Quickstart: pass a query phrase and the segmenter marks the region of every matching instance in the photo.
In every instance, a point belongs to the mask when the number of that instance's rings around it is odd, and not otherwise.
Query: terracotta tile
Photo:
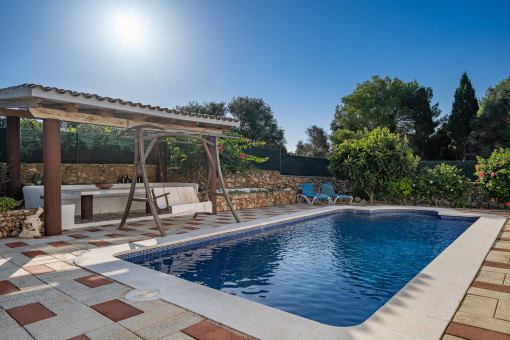
[[[11,293],[17,292],[20,290],[15,286],[8,280],[2,280],[4,281],[0,281],[0,295],[10,294]]]
[[[5,310],[6,312],[22,326],[29,324],[52,317],[56,315],[52,312],[39,303],[38,302],[25,305]]]
[[[90,306],[92,308],[110,319],[115,322],[119,322],[120,321],[143,313],[143,312],[119,300],[115,299],[98,304]]]
[[[179,232],[175,233],[177,234],[183,234],[188,232],[185,231],[181,231]]]
[[[93,227],[89,227],[91,228],[87,228],[83,229],[89,232],[98,232],[103,230]]]
[[[153,228],[149,228],[147,229],[154,230],[159,230],[159,228],[157,227],[151,227]],[[163,222],[162,225],[164,225]]]
[[[145,233],[141,234],[141,235],[149,237],[160,237],[161,235],[157,233]]]
[[[197,230],[201,228],[193,227],[183,227],[183,229],[192,230]]]
[[[24,255],[30,258],[33,258],[45,256],[49,256],[50,255],[44,252],[39,250],[36,250],[34,251],[20,252]]]
[[[497,251],[506,252],[510,252],[510,249],[502,248],[491,248],[491,251]]]
[[[55,272],[55,270],[43,264],[39,265],[37,265],[27,266],[21,267],[28,272],[33,275],[38,275],[48,273]]]
[[[510,238],[497,238],[497,240],[506,241],[510,241]]]
[[[497,284],[490,283],[478,281],[474,281],[471,286],[472,287],[490,290],[497,291],[505,293],[510,293],[510,286],[501,285]]]
[[[126,227],[122,228],[117,230],[119,230],[128,232],[129,231],[135,231],[135,229]]]
[[[113,281],[99,275],[92,275],[88,276],[74,279],[74,281],[76,281],[90,288],[94,288],[105,285],[113,283]]]
[[[111,245],[112,245],[112,243],[100,240],[98,241],[93,241],[89,242],[89,243],[98,247],[106,246]]]
[[[482,265],[485,266],[495,267],[500,268],[510,269],[510,264],[506,263],[495,262],[491,261],[484,261]]]
[[[140,223],[136,223],[132,222],[134,223],[129,223],[126,225],[133,226],[141,226],[145,225]]]
[[[173,223],[165,222],[160,223],[164,226],[170,226],[175,225]],[[148,228],[151,229],[153,228]]]
[[[120,238],[126,236],[121,234],[111,233],[113,234],[108,234],[104,235],[104,236],[112,238]]]
[[[247,338],[206,320],[205,320],[181,330],[184,333],[198,340],[246,340]]]
[[[86,238],[90,237],[82,234],[75,234],[73,235],[69,235],[67,236],[77,239]]]
[[[68,243],[63,241],[56,241],[54,242],[49,242],[48,244],[54,247],[63,247],[70,246],[72,245]]]
[[[77,336],[67,339],[68,340],[89,340],[89,338],[83,334]]]
[[[459,323],[455,322],[451,322],[445,332],[447,334],[463,338],[477,340],[491,339],[492,340],[506,340],[510,339],[510,335],[490,330],[480,328]]]
[[[138,240],[129,241],[129,243],[134,243],[139,242],[144,240],[142,239],[136,239]]]
[[[5,245],[11,248],[15,248],[20,247],[27,246],[27,244],[23,242],[19,241],[17,242],[6,243]]]

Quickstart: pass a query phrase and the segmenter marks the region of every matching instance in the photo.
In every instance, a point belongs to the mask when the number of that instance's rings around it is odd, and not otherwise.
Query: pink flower
[[[493,172],[492,171],[491,176],[494,176],[496,174]]]
[[[479,177],[484,177],[484,175],[485,174],[481,173],[480,172]]]
[[[498,150],[499,149],[494,149],[494,152],[497,152]]]
[[[510,206],[510,202],[506,202],[506,205],[509,206]]]
[[[222,150],[223,150],[224,147],[223,144],[220,144],[219,149]]]
[[[491,201],[494,202],[494,198],[491,198]]]

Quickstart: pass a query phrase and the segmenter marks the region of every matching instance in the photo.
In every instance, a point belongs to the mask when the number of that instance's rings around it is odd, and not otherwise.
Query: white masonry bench
[[[62,206],[69,205],[74,205],[74,215],[78,215],[81,209],[82,198],[88,196],[94,200],[92,214],[116,213],[123,212],[125,209],[131,184],[128,183],[124,184],[115,184],[111,189],[98,189],[94,184],[80,185],[61,185],[62,194],[61,198],[62,202]],[[44,207],[44,186],[24,186],[23,191],[24,199],[26,208],[33,208]],[[155,189],[164,188],[167,190],[173,187],[187,187],[192,188],[196,198],[198,191],[198,184],[194,183],[151,183],[150,187]],[[145,211],[146,207],[145,203],[141,202],[132,202],[131,211]],[[145,192],[143,183],[137,183],[135,196],[144,196]]]

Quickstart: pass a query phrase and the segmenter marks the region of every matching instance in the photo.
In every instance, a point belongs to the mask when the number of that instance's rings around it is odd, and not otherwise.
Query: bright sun
[[[124,43],[128,44],[139,43],[144,33],[143,25],[140,19],[135,16],[128,14],[120,15],[115,19],[115,33]]]

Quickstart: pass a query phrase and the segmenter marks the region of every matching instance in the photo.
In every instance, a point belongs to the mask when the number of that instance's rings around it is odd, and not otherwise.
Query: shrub
[[[347,177],[353,182],[354,186],[359,188],[366,192],[370,197],[371,204],[373,202],[374,194],[386,183],[394,182],[401,178],[408,176],[416,169],[419,157],[413,155],[406,138],[390,132],[387,128],[377,128],[370,132],[366,129],[361,139],[349,139],[334,147],[333,153],[329,158],[330,162],[329,171],[337,178]]]
[[[431,169],[427,167],[423,168],[418,175],[415,181],[415,192],[417,196],[425,199],[436,206],[441,199],[454,200],[457,207],[465,206],[467,196],[471,188],[471,181],[464,176],[458,174],[462,171],[453,166],[442,163]]]
[[[413,181],[408,177],[404,177],[392,182],[385,183],[385,192],[386,196],[392,197],[399,200],[401,204],[406,204],[408,197],[412,195],[413,189]]]
[[[19,202],[9,197],[0,197],[0,211],[8,211],[12,210],[17,206]]]
[[[476,181],[484,196],[498,202],[505,203],[507,207],[510,205],[510,149],[495,149],[488,159],[478,157],[479,164],[476,165],[476,174],[478,178]]]

